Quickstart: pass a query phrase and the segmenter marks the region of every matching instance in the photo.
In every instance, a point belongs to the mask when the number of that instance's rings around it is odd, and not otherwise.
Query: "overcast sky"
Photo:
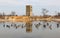
[[[54,15],[57,14],[56,12],[58,12],[58,11],[60,12],[60,0],[0,0],[0,12],[3,12],[4,11],[7,14],[10,13],[11,11],[15,11],[18,15],[25,15],[26,12],[25,12],[25,7],[28,4],[32,5],[33,8],[33,15],[42,15],[42,8],[44,8],[50,11],[47,13],[48,15]],[[55,12],[55,11],[57,11]]]

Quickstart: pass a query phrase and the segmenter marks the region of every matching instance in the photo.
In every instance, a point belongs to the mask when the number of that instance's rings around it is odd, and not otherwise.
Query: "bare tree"
[[[5,13],[3,11],[3,16],[5,16]]]
[[[42,11],[43,15],[45,16],[48,11],[49,13],[49,11],[43,8]]]
[[[15,16],[16,14],[13,10],[11,13],[12,16]]]
[[[2,16],[2,13],[0,13],[0,16]]]

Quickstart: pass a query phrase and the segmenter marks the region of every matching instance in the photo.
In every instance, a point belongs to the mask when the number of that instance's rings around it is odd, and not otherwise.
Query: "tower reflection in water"
[[[59,28],[60,27],[60,23],[57,22],[43,22],[41,23],[41,22],[36,22],[36,23],[33,23],[33,22],[26,22],[26,23],[21,24],[19,23],[19,24],[18,23],[12,23],[11,24],[9,23],[9,24],[7,24],[5,23],[3,24],[3,27],[8,28],[10,29],[12,26],[13,28],[18,29],[18,28],[25,28],[26,32],[32,32],[33,30],[32,29],[33,29],[33,25],[36,29],[40,29],[39,27],[43,27],[45,29],[47,28],[48,29],[52,30],[54,28],[53,26],[56,26],[55,28]],[[25,28],[26,27],[26,28]]]
[[[26,32],[32,32],[32,23],[30,22],[26,22]]]

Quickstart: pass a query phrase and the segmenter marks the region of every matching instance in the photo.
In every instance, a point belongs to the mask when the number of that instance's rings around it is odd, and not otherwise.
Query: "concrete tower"
[[[32,16],[32,6],[30,5],[26,5],[26,16]]]

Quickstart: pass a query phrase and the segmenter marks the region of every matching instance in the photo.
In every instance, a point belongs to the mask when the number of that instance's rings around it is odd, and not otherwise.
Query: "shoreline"
[[[27,22],[38,21],[45,21],[52,22],[50,21],[60,22],[60,19],[51,19],[45,18],[47,19],[42,19],[36,20],[30,19],[32,20],[28,19],[21,19],[23,20],[19,19],[7,19],[9,20],[5,19],[0,19],[0,22]]]

